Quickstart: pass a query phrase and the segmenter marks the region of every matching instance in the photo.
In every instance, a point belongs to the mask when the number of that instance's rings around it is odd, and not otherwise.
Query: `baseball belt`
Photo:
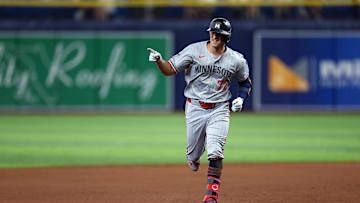
[[[207,109],[211,109],[215,108],[215,107],[217,103],[207,103],[199,101],[198,102],[202,108]],[[192,103],[192,99],[191,98],[187,98],[187,101],[190,103]]]

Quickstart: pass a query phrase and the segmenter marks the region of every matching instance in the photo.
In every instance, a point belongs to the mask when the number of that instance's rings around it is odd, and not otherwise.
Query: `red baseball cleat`
[[[205,195],[204,200],[203,198],[203,203],[218,203],[217,198],[216,196],[210,195]]]
[[[206,193],[204,199],[203,198],[203,203],[218,203],[218,194],[220,186],[221,180],[217,178],[209,176],[208,178],[207,187]]]

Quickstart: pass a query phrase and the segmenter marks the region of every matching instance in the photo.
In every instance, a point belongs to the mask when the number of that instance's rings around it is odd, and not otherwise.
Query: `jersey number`
[[[218,80],[219,87],[218,87],[217,91],[222,91],[220,90],[225,91],[226,91],[230,83],[228,80]]]

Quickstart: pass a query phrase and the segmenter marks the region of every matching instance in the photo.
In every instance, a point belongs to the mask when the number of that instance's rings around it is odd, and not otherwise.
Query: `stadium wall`
[[[119,20],[106,23],[98,22],[76,22],[72,21],[48,22],[27,22],[5,21],[0,24],[0,28],[1,34],[8,33],[16,34],[17,33],[46,32],[54,34],[59,33],[70,32],[85,33],[115,32],[119,33],[124,32],[140,33],[141,32],[160,32],[170,36],[172,41],[168,53],[164,56],[169,56],[181,50],[189,43],[208,39],[208,33],[205,31],[208,25],[208,21],[160,21],[152,22]],[[317,31],[321,32],[325,31],[329,32],[351,32],[357,34],[355,31],[360,29],[360,23],[349,21],[266,21],[232,21],[233,34],[229,45],[234,49],[244,54],[248,61],[250,68],[251,77],[255,78],[254,83],[254,95],[251,96],[246,104],[246,110],[263,110],[262,106],[259,108],[259,100],[256,100],[259,88],[259,84],[266,84],[263,82],[264,76],[259,82],[254,71],[263,70],[267,68],[261,61],[256,54],[260,50],[255,50],[256,44],[256,37],[260,31],[267,31],[272,30],[280,33],[285,30],[290,31]],[[172,104],[161,106],[160,109],[164,109],[183,110],[185,99],[183,95],[184,81],[184,74],[181,73],[173,77],[173,86],[169,94],[171,98],[168,101]],[[327,110],[340,110],[335,98],[334,102],[327,104]],[[295,102],[290,101],[286,108],[280,108],[280,109],[293,110],[299,109]],[[351,86],[352,92],[347,94],[354,95],[358,98],[359,90],[359,86]],[[265,96],[273,98],[272,102],[284,95],[278,94],[268,94]],[[11,108],[15,110],[25,107],[14,101]],[[302,93],[296,91],[286,97],[301,97]],[[132,51],[136,54],[146,55],[146,50],[141,49]],[[291,53],[289,57],[297,58],[301,56],[301,49],[300,52]],[[56,105],[47,105],[44,109],[57,109]],[[232,87],[232,91],[236,96],[236,85],[233,81]],[[340,91],[337,87],[333,87],[329,92],[336,92]],[[95,109],[99,107],[97,102],[89,108]],[[338,55],[334,55],[330,57],[336,62]],[[353,105],[346,109],[357,108],[357,103]],[[127,109],[136,109],[139,107],[135,105]],[[331,97],[342,96],[337,94],[331,94]],[[321,104],[314,109],[323,109]],[[3,82],[6,75],[7,74],[3,70]],[[270,110],[279,108],[275,106],[271,106]],[[2,97],[6,94],[3,89],[1,93]],[[358,56],[351,56],[355,61]],[[356,64],[353,69],[357,73]],[[274,48],[268,45],[268,50]],[[308,97],[319,96],[315,94]],[[113,94],[121,94],[121,91]],[[261,74],[266,73],[266,71],[262,71]],[[13,91],[10,95],[15,95]],[[115,99],[112,103],[116,103]]]

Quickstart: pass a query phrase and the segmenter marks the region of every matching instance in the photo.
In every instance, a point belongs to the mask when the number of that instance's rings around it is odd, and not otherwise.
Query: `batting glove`
[[[151,62],[157,62],[162,59],[162,57],[160,53],[150,48],[147,48],[148,51],[150,51],[149,60]]]
[[[232,101],[232,106],[231,108],[233,112],[240,112],[242,110],[243,102],[243,98],[239,97],[235,99]]]

